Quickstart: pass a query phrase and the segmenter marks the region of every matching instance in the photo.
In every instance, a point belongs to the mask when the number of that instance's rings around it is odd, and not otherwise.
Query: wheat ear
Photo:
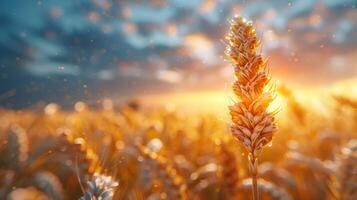
[[[94,173],[92,180],[87,182],[88,189],[84,194],[79,200],[110,200],[113,198],[114,194],[114,188],[118,186],[119,184],[112,177],[97,173]]]
[[[5,143],[5,144],[2,149],[2,151],[0,148],[0,166],[1,166],[8,169],[14,169],[19,170],[24,166],[26,161],[27,161],[28,155],[29,146],[28,142],[28,138],[27,134],[24,129],[23,130],[20,126],[14,125],[9,129]]]
[[[220,157],[221,171],[222,180],[223,184],[223,190],[230,196],[234,197],[236,193],[236,189],[239,181],[239,176],[238,169],[235,156],[234,153],[229,150],[226,144],[221,144],[220,147]]]
[[[276,128],[273,114],[268,112],[267,108],[273,99],[273,92],[266,90],[269,78],[266,66],[266,62],[256,50],[260,43],[251,22],[248,22],[241,17],[234,17],[230,22],[230,30],[226,37],[227,44],[225,53],[230,60],[234,67],[236,79],[233,86],[233,91],[239,100],[233,105],[229,107],[232,120],[231,132],[243,145],[249,153],[249,165],[251,172],[252,180],[253,200],[259,199],[257,183],[258,165],[258,158],[263,146],[271,142],[273,134]]]

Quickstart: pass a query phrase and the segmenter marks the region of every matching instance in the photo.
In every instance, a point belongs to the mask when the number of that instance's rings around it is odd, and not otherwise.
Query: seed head
[[[267,85],[270,79],[266,66],[266,61],[257,52],[260,42],[256,35],[255,29],[252,24],[241,17],[234,17],[231,21],[230,31],[226,36],[227,45],[225,53],[233,65],[236,79],[233,85],[233,90],[238,99],[235,104],[229,107],[232,120],[231,132],[255,158],[262,151],[262,147],[271,142],[273,134],[276,128],[273,114],[268,112],[267,108],[273,99],[273,92],[267,89]]]

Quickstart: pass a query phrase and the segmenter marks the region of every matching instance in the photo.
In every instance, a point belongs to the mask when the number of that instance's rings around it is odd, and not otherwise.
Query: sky
[[[231,83],[233,69],[224,56],[224,36],[229,26],[228,19],[237,14],[253,21],[263,45],[262,52],[269,60],[269,65],[273,79],[285,84],[304,87],[329,86],[336,81],[357,78],[357,0],[276,0],[272,1],[254,0],[135,0],[1,0],[0,4],[0,89],[0,106],[15,108],[31,107],[40,103],[55,102],[67,107],[79,100],[95,103],[104,98],[121,99],[148,95],[213,90],[227,90]]]

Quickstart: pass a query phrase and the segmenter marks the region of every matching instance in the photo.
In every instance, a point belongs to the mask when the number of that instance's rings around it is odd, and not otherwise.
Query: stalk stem
[[[257,184],[257,177],[256,175],[252,175],[252,186],[253,200],[259,200],[259,194]]]
[[[253,200],[259,200],[258,182],[257,178],[258,172],[258,159],[252,154],[249,155],[250,165],[251,174],[252,186],[252,194]]]

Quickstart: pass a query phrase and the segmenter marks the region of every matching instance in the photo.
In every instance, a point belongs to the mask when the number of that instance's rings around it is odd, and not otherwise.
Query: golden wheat
[[[221,173],[223,184],[223,189],[227,195],[228,196],[227,198],[236,196],[235,195],[236,191],[237,184],[238,186],[239,176],[238,169],[235,155],[231,152],[225,144],[221,144],[220,147],[220,159],[221,166],[222,168]]]
[[[234,67],[236,79],[233,85],[233,90],[238,99],[236,103],[229,107],[232,120],[231,132],[244,146],[249,153],[249,164],[251,172],[253,184],[253,199],[259,199],[257,189],[258,161],[258,157],[263,147],[271,141],[276,128],[273,115],[266,110],[273,98],[272,92],[265,90],[269,80],[266,66],[266,62],[261,55],[256,52],[260,42],[257,37],[254,29],[252,23],[247,21],[241,17],[234,17],[230,23],[230,30],[226,37],[227,45],[226,50],[226,54],[230,60]]]
[[[113,188],[113,199],[181,199],[181,188],[185,189],[185,198],[196,200],[205,199],[209,200],[220,199],[248,199],[251,195],[249,191],[251,186],[245,154],[237,153],[240,148],[235,143],[234,137],[227,136],[228,125],[212,115],[192,115],[188,118],[180,111],[132,109],[117,110],[112,112],[98,110],[89,107],[83,112],[73,112],[59,110],[50,116],[45,116],[32,110],[18,112],[0,109],[0,199],[20,199],[25,196],[35,199],[77,199],[83,195],[80,184],[89,192],[90,188],[86,184],[87,180],[92,181],[93,173],[99,169],[100,173],[110,174],[114,180],[120,181],[120,187]],[[290,196],[294,199],[355,199],[355,165],[355,146],[352,141],[341,150],[341,145],[352,138],[356,138],[357,129],[352,126],[329,130],[326,124],[331,122],[336,123],[356,124],[355,118],[350,116],[357,111],[352,107],[338,103],[348,115],[340,115],[332,106],[327,108],[329,116],[340,116],[340,118],[330,118],[326,123],[321,117],[320,113],[312,109],[307,113],[311,105],[304,105],[303,113],[307,117],[305,122],[312,121],[303,125],[295,120],[283,117],[279,119],[279,135],[274,139],[278,145],[260,155],[259,178],[258,186],[262,199],[282,198]],[[137,142],[144,144],[150,152],[154,152],[152,159],[143,155],[136,146]],[[296,110],[287,108],[282,114],[294,116]],[[332,142],[332,148],[320,148]],[[289,153],[288,146],[290,146],[293,153]],[[160,165],[157,160],[163,161]]]
[[[182,177],[178,175],[176,171],[172,166],[168,164],[166,159],[144,146],[140,145],[139,146],[138,148],[144,158],[152,161],[153,168],[155,168],[158,170],[157,173],[159,179],[163,182],[163,186],[166,191],[165,191],[168,199],[179,200],[179,199],[183,200],[187,199],[186,195],[186,186],[183,182]]]

